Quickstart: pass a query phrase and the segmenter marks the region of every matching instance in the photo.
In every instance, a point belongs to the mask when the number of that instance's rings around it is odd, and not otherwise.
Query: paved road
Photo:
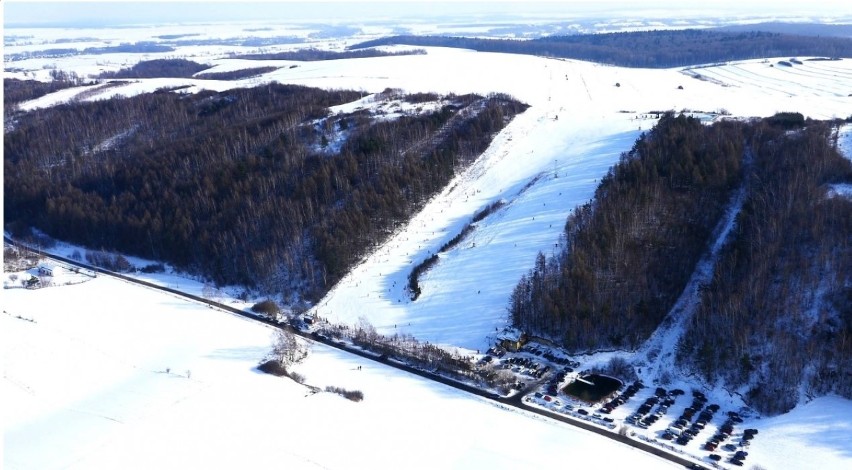
[[[657,456],[688,468],[708,469],[691,461],[644,442],[635,440],[584,421],[567,417],[550,411],[528,405],[523,400],[524,394],[517,394],[511,397],[504,397],[430,372],[417,369],[389,358],[379,356],[324,337],[318,337],[294,328],[296,334],[311,341],[317,342],[377,362],[399,369],[404,371],[496,402],[563,422]],[[198,296],[117,273],[70,259],[42,252],[42,256],[67,264],[80,267],[136,284],[166,292],[202,303],[218,309],[242,316],[255,321],[279,328],[283,325],[266,318]],[[21,246],[22,245],[4,236],[6,244]]]

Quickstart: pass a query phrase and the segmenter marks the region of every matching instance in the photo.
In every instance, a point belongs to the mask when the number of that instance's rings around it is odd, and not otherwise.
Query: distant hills
[[[483,52],[495,52],[523,54],[590,61],[618,66],[648,68],[666,68],[770,57],[822,56],[827,57],[852,57],[852,38],[796,35],[751,30],[739,32],[714,30],[687,29],[558,36],[553,36],[529,40],[475,38],[471,37],[421,36],[394,36],[368,41],[353,45],[349,49],[357,49],[382,45],[400,44],[422,46],[465,48]]]
[[[770,22],[764,23],[724,26],[715,29],[716,31],[738,33],[756,31],[804,36],[836,37],[843,38],[852,38],[852,24],[830,24],[808,23]]]

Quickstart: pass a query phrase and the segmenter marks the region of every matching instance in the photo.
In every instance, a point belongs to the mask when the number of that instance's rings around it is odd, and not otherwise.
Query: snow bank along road
[[[583,421],[576,420],[545,410],[524,404],[522,400],[524,394],[519,394],[509,398],[502,397],[481,389],[412,367],[402,363],[338,343],[326,338],[318,338],[299,330],[294,332],[307,340],[319,343],[434,381],[477,396],[566,423],[643,451],[685,467],[701,469],[706,468],[694,462],[666,452],[662,449],[598,427]],[[195,295],[183,292],[179,290],[159,285],[59,256],[46,253],[42,255],[60,262],[81,267],[131,283],[165,292],[207,305],[214,308],[275,327],[281,327],[280,323]],[[27,247],[5,236],[4,240],[7,244]]]

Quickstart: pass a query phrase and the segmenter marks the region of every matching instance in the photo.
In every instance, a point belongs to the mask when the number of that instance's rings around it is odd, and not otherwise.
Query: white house
[[[44,276],[53,277],[56,272],[59,266],[49,263],[43,263],[38,266],[37,270],[40,276]]]

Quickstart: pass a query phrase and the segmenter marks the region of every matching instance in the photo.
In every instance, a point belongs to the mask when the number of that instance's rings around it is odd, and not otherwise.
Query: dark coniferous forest
[[[357,100],[361,93],[269,84],[257,88],[186,95],[163,91],[132,98],[64,105],[20,115],[5,136],[4,151],[6,229],[18,231],[32,225],[55,237],[98,249],[114,250],[169,262],[219,283],[238,283],[297,298],[315,299],[333,285],[348,269],[448,182],[455,172],[475,159],[504,125],[526,107],[506,96],[449,96],[438,111],[380,121],[366,111],[330,116],[328,107]]]
[[[660,325],[686,284],[708,244],[734,189],[743,185],[747,198],[728,243],[716,263],[712,283],[701,290],[699,309],[678,347],[678,361],[713,384],[719,377],[731,388],[746,388],[748,401],[760,411],[775,413],[788,410],[798,401],[800,387],[813,396],[832,392],[852,397],[852,238],[852,200],[831,195],[830,184],[852,181],[852,165],[837,152],[834,124],[804,120],[800,114],[786,113],[752,123],[720,122],[708,127],[683,116],[665,115],[650,133],[642,137],[602,181],[592,202],[577,209],[565,226],[566,249],[549,259],[540,254],[533,269],[518,284],[508,305],[513,323],[528,332],[554,339],[573,351],[614,348],[636,348]]]
[[[181,78],[188,78],[201,71],[209,68],[209,66],[185,59],[154,59],[156,60],[141,61],[129,68],[122,69],[115,72],[105,72],[101,74],[99,78],[108,79],[113,79],[162,78],[162,77]]]
[[[373,40],[351,46],[352,49],[393,44],[402,44],[418,46],[453,47],[470,49],[482,52],[501,52],[583,60],[628,67],[665,68],[769,57],[821,56],[852,58],[852,39],[839,37],[802,36],[759,31],[737,32],[727,32],[708,30],[672,30],[668,31],[645,31],[546,37],[530,40],[499,39],[435,36],[395,36]]]
[[[708,128],[695,119],[666,114],[649,134],[640,140],[603,179],[592,202],[577,208],[566,224],[565,233],[567,244],[563,253],[549,259],[540,254],[532,271],[520,281],[510,300],[513,323],[525,330],[557,339],[570,350],[635,347],[651,334],[680,294],[724,209],[730,194],[740,180],[743,149],[742,124],[727,121]]]
[[[716,266],[715,277],[703,292],[701,304],[678,349],[681,362],[700,372],[709,381],[721,376],[730,387],[748,386],[748,399],[764,411],[771,413],[786,412],[798,403],[800,386],[810,397],[833,393],[852,398],[852,200],[830,194],[830,183],[852,182],[852,170],[848,161],[837,154],[831,126],[821,122],[809,122],[804,127],[790,129],[777,123],[761,122],[749,129],[754,158],[749,195],[732,235],[732,242],[724,251]]]

